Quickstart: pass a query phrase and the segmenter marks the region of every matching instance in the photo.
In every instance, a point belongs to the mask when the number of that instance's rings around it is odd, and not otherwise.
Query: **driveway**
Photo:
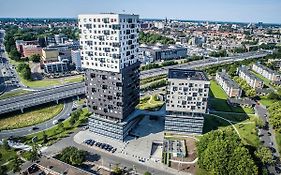
[[[264,144],[262,145],[271,149],[273,153],[273,156],[279,157],[280,159],[280,155],[277,148],[277,145],[273,128],[272,127],[269,123],[268,116],[269,118],[269,114],[265,106],[261,105],[256,105],[255,107],[255,111],[258,116],[262,119],[266,126],[266,127],[259,129],[259,135],[260,141]],[[268,170],[271,174],[278,175],[277,171],[276,173],[275,166],[277,165],[273,165],[271,166],[267,166]],[[279,163],[278,161],[277,164]]]

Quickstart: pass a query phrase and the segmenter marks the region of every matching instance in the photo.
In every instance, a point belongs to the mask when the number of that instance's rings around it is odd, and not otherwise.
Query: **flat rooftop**
[[[185,79],[194,80],[209,81],[209,80],[207,76],[204,71],[197,70],[183,69],[169,69],[168,74],[168,78],[173,79]]]

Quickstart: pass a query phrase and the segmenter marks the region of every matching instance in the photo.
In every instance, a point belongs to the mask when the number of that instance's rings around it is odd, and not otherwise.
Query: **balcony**
[[[129,35],[130,34],[130,30],[126,30],[126,34]]]
[[[112,27],[113,30],[120,30],[120,25],[118,24],[113,24]]]
[[[133,33],[131,36],[130,34],[130,39],[134,39],[135,37],[135,35]]]
[[[110,22],[109,18],[104,18],[102,19],[104,23],[109,23]]]
[[[132,29],[135,28],[135,24],[131,24],[128,26]]]
[[[112,58],[113,57],[115,59],[120,59],[121,57],[121,55],[119,54],[113,54]]]
[[[98,36],[98,39],[102,41],[104,41],[104,39],[105,41],[104,36]]]
[[[115,47],[120,47],[120,44],[116,42],[115,44],[114,42],[112,46]]]
[[[105,53],[106,52],[110,52],[110,48],[104,48]]]
[[[104,35],[110,35],[110,31],[109,30],[105,30],[103,31]]]

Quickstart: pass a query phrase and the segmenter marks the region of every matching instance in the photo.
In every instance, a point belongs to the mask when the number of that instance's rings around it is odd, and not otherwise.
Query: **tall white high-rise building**
[[[137,62],[139,43],[138,45],[139,15],[115,14],[95,14],[93,15],[79,15],[79,28],[81,33],[80,38],[80,45],[82,48],[81,55],[82,63],[82,67],[86,68],[109,71],[118,72],[129,64],[133,64]]]
[[[123,141],[126,136],[134,125],[136,124],[136,120],[128,119],[130,115],[134,110],[139,101],[139,92],[140,88],[139,81],[139,69],[140,63],[138,60],[139,44],[138,40],[139,26],[139,15],[117,14],[109,14],[79,15],[80,42],[81,54],[81,63],[83,68],[87,69],[86,74],[87,98],[87,102],[89,109],[93,114],[89,119],[89,130],[98,134]]]

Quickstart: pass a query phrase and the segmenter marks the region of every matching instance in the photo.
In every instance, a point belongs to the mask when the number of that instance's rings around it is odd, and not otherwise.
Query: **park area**
[[[54,117],[60,113],[63,110],[64,104],[57,104],[59,105],[49,103],[49,104],[42,105],[28,109],[24,113],[16,112],[6,115],[1,115],[0,118],[0,130],[14,129],[19,128],[30,126],[41,123],[50,119]]]
[[[211,81],[210,92],[210,96],[209,105],[213,110],[218,111],[233,112],[238,113],[242,113],[253,114],[254,112],[255,111],[251,108],[247,107],[239,107],[230,106],[227,102],[228,95],[227,97],[227,95],[221,87],[221,86],[216,83],[216,81],[212,80]]]
[[[81,126],[87,122],[87,118],[89,114],[88,110],[84,108],[85,109],[74,111],[71,115],[71,117],[59,123],[53,127],[48,129],[48,130],[43,131],[33,134],[20,138],[21,142],[23,142],[27,144],[31,144],[32,142],[32,138],[36,137],[37,139],[37,143],[40,144],[50,145],[56,142],[61,139],[66,137],[73,132],[76,128]],[[77,118],[73,117],[76,116]]]
[[[163,106],[164,102],[160,100],[157,94],[154,94],[150,96],[146,96],[140,99],[140,103],[138,104],[137,108],[143,110],[155,110],[159,109]]]
[[[52,79],[34,80],[35,81],[27,80],[25,79],[20,76],[20,79],[23,84],[29,87],[34,88],[45,87],[52,86],[56,86],[63,85],[68,83],[72,83],[81,82],[84,80],[83,75],[74,75],[76,76],[61,77],[63,78]]]

